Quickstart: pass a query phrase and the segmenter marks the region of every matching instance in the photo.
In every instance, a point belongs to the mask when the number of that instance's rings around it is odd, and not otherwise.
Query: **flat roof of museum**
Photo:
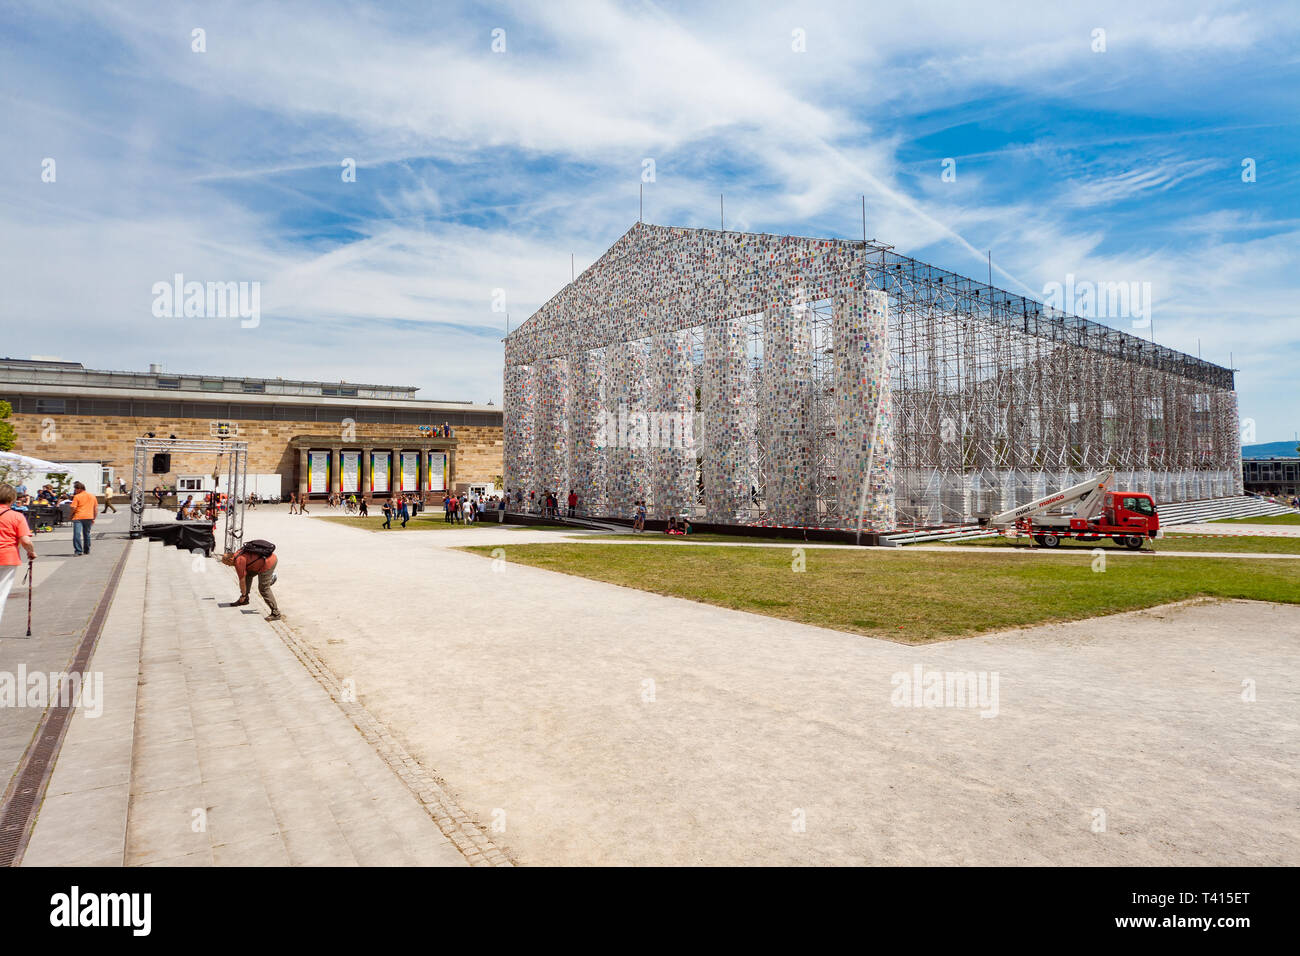
[[[0,359],[0,383],[25,393],[44,388],[56,393],[107,394],[127,390],[136,395],[191,393],[225,397],[238,396],[241,401],[289,400],[295,403],[319,397],[323,400],[362,400],[411,403],[423,406],[441,406],[451,409],[473,409],[497,411],[496,407],[463,400],[444,400],[416,398],[418,387],[347,382],[172,372],[155,365],[146,372],[88,369],[82,363],[52,359],[24,359],[5,357]]]

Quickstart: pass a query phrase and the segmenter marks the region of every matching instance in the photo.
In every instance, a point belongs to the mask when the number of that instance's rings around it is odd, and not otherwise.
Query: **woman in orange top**
[[[12,505],[16,496],[16,489],[4,482],[0,487],[0,614],[2,614],[11,589],[17,576],[17,570],[20,565],[19,547],[27,551],[29,558],[34,560],[36,554],[27,520],[21,513],[13,510]]]

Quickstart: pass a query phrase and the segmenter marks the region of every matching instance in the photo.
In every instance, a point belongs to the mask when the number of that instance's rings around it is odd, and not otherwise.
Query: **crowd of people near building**
[[[501,499],[502,503],[508,503],[513,496],[517,510],[529,514],[537,514],[543,517],[554,518],[561,517],[561,506],[559,493],[555,491],[544,491],[539,497],[535,490],[529,490],[526,507],[523,489],[515,489],[513,493],[507,488]],[[578,513],[579,497],[571,488],[564,500],[565,513],[567,517],[576,517]]]
[[[501,502],[503,506],[512,499],[518,512],[538,515],[545,518],[560,519],[562,508],[559,495],[556,491],[545,490],[539,496],[535,490],[528,491],[526,498],[523,489],[506,489]],[[689,519],[684,515],[671,515],[667,521],[665,533],[672,535],[688,535],[691,530]],[[644,500],[634,502],[631,516],[633,533],[644,533],[647,516],[647,506]],[[581,516],[580,499],[574,490],[570,489],[564,499],[563,517],[574,518]]]
[[[88,491],[82,481],[75,481],[70,489],[55,490],[53,483],[45,483],[35,496],[31,495],[25,483],[20,481],[17,486],[6,485],[12,494],[6,510],[23,519],[31,533],[51,530],[54,523],[65,520],[72,523],[74,556],[89,554],[91,546],[90,529],[100,511],[100,502],[94,494]],[[112,494],[112,486],[106,486],[107,496]]]
[[[443,493],[439,503],[438,493],[397,493],[381,499],[379,510],[384,519],[381,528],[390,530],[395,521],[404,529],[410,521],[430,508],[441,503],[446,523],[472,524],[489,519],[495,513],[499,522],[503,522],[508,503],[504,495],[488,495],[466,492],[448,492]],[[370,503],[364,495],[332,493],[324,499],[327,510],[343,509],[347,514],[368,518]],[[289,514],[308,514],[308,495],[291,492],[288,498]]]

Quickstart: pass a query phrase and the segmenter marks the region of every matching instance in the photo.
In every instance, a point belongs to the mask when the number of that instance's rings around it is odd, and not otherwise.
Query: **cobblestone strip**
[[[436,777],[424,770],[387,728],[359,702],[345,700],[340,682],[306,642],[301,640],[285,622],[272,622],[271,626],[295,655],[326,690],[334,701],[348,716],[367,742],[371,744],[417,799],[439,828],[465,857],[471,866],[515,866],[505,854],[455,801]]]

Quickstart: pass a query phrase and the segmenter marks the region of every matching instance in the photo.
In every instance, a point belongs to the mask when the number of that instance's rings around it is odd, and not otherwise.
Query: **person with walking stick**
[[[0,618],[20,567],[19,547],[27,551],[28,557],[28,617],[27,636],[31,636],[31,563],[37,555],[32,540],[32,534],[25,517],[19,512],[13,510],[12,506],[17,495],[14,486],[4,483],[0,485]]]

